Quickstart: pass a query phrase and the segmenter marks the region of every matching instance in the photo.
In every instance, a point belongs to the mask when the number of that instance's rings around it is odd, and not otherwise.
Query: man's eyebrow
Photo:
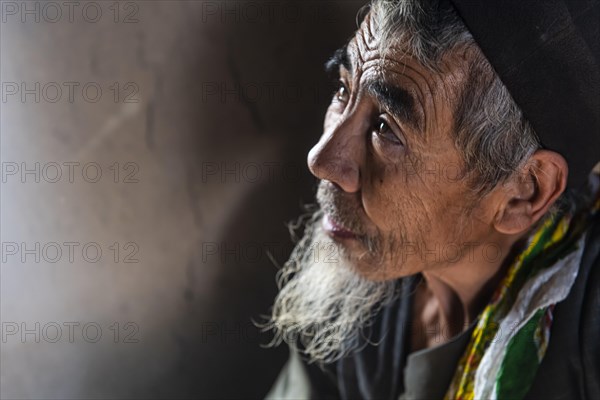
[[[325,70],[329,75],[333,76],[338,74],[340,65],[344,67],[349,71],[351,71],[351,64],[350,59],[348,53],[348,44],[345,45],[335,51],[333,55],[325,64]]]
[[[418,103],[408,90],[403,88],[385,83],[381,81],[371,81],[366,86],[366,91],[378,100],[391,114],[412,125],[412,127],[421,130],[421,121],[420,114],[417,110]]]

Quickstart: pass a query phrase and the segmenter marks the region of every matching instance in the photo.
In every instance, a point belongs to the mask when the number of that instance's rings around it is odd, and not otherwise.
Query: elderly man
[[[291,355],[268,398],[419,399],[600,398],[600,207],[599,186],[600,137],[599,6],[597,1],[560,1],[373,0],[355,36],[326,64],[338,85],[326,115],[323,136],[307,156],[310,170],[319,180],[317,207],[301,220],[305,233],[277,278],[281,288],[266,326],[275,332],[274,344],[288,342]]]

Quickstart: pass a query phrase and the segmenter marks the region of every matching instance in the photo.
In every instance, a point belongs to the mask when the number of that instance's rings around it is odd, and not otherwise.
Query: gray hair
[[[370,5],[371,15],[380,36],[380,51],[383,57],[394,44],[399,44],[429,70],[438,71],[439,62],[444,54],[455,49],[469,49],[475,55],[468,60],[466,83],[455,101],[454,124],[455,144],[461,153],[464,164],[464,169],[475,192],[483,195],[516,172],[541,145],[535,132],[492,67],[479,48],[462,20],[449,2],[442,0],[373,0]]]

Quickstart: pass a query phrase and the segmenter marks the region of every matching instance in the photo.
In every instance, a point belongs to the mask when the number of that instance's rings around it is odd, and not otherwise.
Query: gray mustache
[[[383,237],[378,233],[374,235],[369,235],[358,215],[362,212],[362,207],[359,200],[355,194],[348,194],[343,192],[333,184],[328,181],[321,180],[317,192],[316,199],[322,214],[328,214],[345,227],[357,234],[359,239],[369,251],[372,254],[380,254],[383,250]]]
[[[365,230],[360,220],[357,216],[361,211],[361,208],[356,199],[349,199],[346,193],[341,193],[339,189],[330,182],[321,180],[317,192],[316,199],[322,211],[326,214],[328,214],[347,228],[361,235],[365,235]]]

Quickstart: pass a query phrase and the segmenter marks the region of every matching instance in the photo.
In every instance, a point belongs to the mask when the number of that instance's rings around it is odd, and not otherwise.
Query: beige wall
[[[75,2],[71,16],[65,2],[2,2],[0,60],[2,88],[1,117],[1,218],[2,264],[0,273],[2,333],[0,367],[2,398],[90,398],[257,397],[265,393],[284,360],[286,349],[264,350],[259,347],[269,336],[259,337],[249,319],[266,312],[275,292],[274,269],[264,250],[269,248],[279,263],[285,260],[291,246],[284,223],[299,213],[301,201],[310,201],[313,182],[304,165],[306,152],[318,137],[329,91],[322,67],[327,56],[351,34],[361,1],[313,2],[270,1],[210,2],[174,0],[122,2],[117,4],[111,1]],[[230,173],[220,178],[214,166],[238,169],[239,179]],[[36,170],[40,171],[22,175],[24,168]],[[97,86],[103,93],[94,101]],[[121,90],[115,100],[116,82]],[[98,168],[102,174],[94,184]]]

